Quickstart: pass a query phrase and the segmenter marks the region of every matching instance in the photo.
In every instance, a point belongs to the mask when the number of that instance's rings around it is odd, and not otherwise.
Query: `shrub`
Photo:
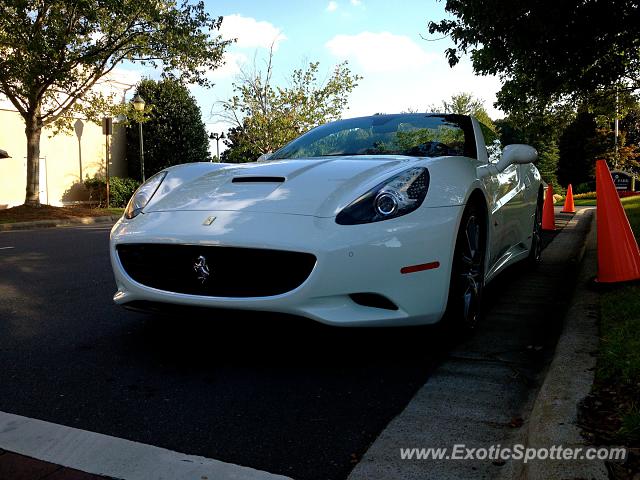
[[[130,178],[110,177],[110,207],[120,207],[124,208],[133,194],[140,184],[139,182],[134,179]]]
[[[574,193],[579,194],[587,193],[592,192],[596,189],[595,188],[594,182],[584,182],[586,183],[581,183],[575,186]]]
[[[594,191],[587,191],[587,192],[575,194],[574,197],[576,199],[595,199],[596,197],[596,192]]]
[[[110,177],[110,197],[109,199],[110,207],[124,208],[135,191],[139,187],[139,182],[130,178]],[[106,197],[106,183],[104,178],[100,176],[96,176],[92,178],[88,178],[83,182],[89,193],[89,200],[96,203],[101,207],[105,207]]]
[[[104,178],[96,175],[92,178],[87,177],[84,182],[85,187],[89,193],[89,201],[92,205],[96,202],[98,207],[102,207],[104,202],[106,198],[106,184]]]

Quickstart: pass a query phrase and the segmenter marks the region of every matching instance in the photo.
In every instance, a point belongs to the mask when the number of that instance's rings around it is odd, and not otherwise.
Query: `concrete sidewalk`
[[[596,229],[594,224],[588,236],[584,257],[576,284],[576,288],[571,305],[566,317],[563,331],[556,348],[555,356],[535,401],[528,424],[526,446],[536,448],[560,444],[564,447],[585,449],[587,445],[578,425],[578,405],[590,392],[594,379],[599,339],[598,324],[599,295],[589,284],[597,273]],[[550,460],[527,463],[523,469],[523,478],[531,480],[546,480],[551,478],[559,480],[572,480],[578,478],[594,480],[605,480],[609,477],[603,460],[572,460],[568,466],[567,461]]]
[[[392,421],[373,444],[350,475],[349,480],[381,480],[400,477],[404,480],[446,479],[517,478],[521,474],[522,462],[511,460],[401,460],[400,448],[448,448],[450,453],[454,445],[463,445],[467,448],[489,448],[492,444],[507,447],[527,443],[531,411],[547,367],[551,361],[573,290],[580,260],[593,215],[592,209],[580,209],[573,218],[556,214],[558,223],[565,221],[566,225],[543,252],[543,262],[535,271],[527,272],[517,265],[490,284],[492,301],[484,322],[473,336],[455,347],[401,414]]]

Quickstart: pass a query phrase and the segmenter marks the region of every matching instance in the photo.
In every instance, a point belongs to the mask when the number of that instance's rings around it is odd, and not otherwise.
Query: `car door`
[[[502,212],[503,231],[501,249],[501,256],[522,242],[522,217],[524,208],[526,205],[524,196],[525,188],[520,166],[512,164],[498,175],[500,186],[500,199],[499,201]]]
[[[538,200],[538,196],[539,174],[535,166],[531,164],[519,165],[519,170],[524,189],[523,194],[523,206],[520,218],[520,238],[524,241],[531,238],[535,213]]]
[[[490,197],[493,236],[490,262],[492,265],[499,261],[513,246],[520,242],[521,222],[520,218],[524,204],[524,185],[522,176],[518,165],[511,165],[503,171],[484,178],[485,188]],[[497,134],[484,125],[480,124],[487,151],[487,155],[489,163],[497,163],[501,156],[503,147]]]

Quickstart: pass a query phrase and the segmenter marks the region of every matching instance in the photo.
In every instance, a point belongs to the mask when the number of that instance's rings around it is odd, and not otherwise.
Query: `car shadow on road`
[[[223,365],[262,366],[293,368],[313,367],[328,368],[356,366],[413,366],[417,363],[431,362],[446,351],[446,346],[442,341],[441,329],[437,326],[390,328],[342,328],[323,325],[305,318],[289,315],[266,312],[212,310],[208,312],[191,313],[187,316],[149,314],[139,317],[140,322],[129,339],[132,348],[139,352],[143,352],[159,361],[174,363],[183,367],[191,366],[198,369]]]
[[[412,327],[390,328],[374,328],[370,327],[344,328],[329,326],[301,317],[279,313],[214,309],[186,309],[167,306],[162,314],[131,314],[139,320],[133,323],[132,335],[127,338],[132,351],[165,364],[169,363],[184,368],[200,369],[222,365],[265,366],[293,368],[314,366],[324,368],[356,366],[414,366],[418,364],[432,364],[447,355],[449,350],[467,339],[473,332],[464,334],[440,324]],[[528,267],[521,263],[510,267],[494,280],[485,291],[485,312],[499,300],[504,287],[528,273]],[[556,237],[558,231],[543,233],[543,250]]]

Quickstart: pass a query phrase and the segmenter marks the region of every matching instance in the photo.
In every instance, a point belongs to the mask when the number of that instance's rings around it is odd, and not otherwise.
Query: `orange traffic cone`
[[[572,191],[572,186],[573,185],[569,184],[565,201],[564,206],[562,210],[562,213],[575,213],[576,211],[575,209],[573,196]]]
[[[542,227],[543,230],[551,231],[555,230],[555,214],[554,209],[553,188],[551,184],[548,184],[547,190],[543,206]]]
[[[603,283],[621,282],[640,279],[640,252],[635,238],[621,203],[606,162],[599,159],[596,163],[597,222],[597,234],[598,268],[597,281]]]

